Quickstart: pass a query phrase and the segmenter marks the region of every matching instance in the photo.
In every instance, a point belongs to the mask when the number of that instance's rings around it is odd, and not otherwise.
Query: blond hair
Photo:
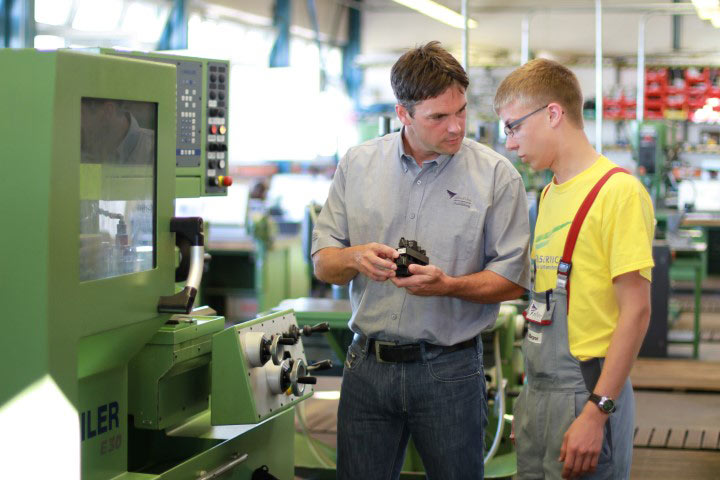
[[[583,97],[577,77],[566,67],[557,62],[546,59],[534,59],[516,69],[503,80],[498,89],[494,101],[494,108],[496,112],[513,102],[517,102],[523,105],[539,107],[551,103],[557,103],[561,105],[569,121],[578,128],[583,128]]]

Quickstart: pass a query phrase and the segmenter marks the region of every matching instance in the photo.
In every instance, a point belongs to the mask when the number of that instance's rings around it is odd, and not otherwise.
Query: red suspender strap
[[[571,260],[581,227],[600,190],[612,175],[620,172],[630,174],[627,170],[617,167],[608,171],[594,186],[590,191],[577,211],[568,233],[562,257],[558,266],[557,285],[567,290],[568,304],[569,302],[569,276],[572,265]]]

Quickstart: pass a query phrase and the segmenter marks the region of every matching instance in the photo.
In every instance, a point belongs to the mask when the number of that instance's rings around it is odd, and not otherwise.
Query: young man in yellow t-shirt
[[[583,130],[582,95],[577,79],[570,70],[556,62],[537,58],[514,71],[500,84],[495,99],[495,110],[505,124],[506,145],[535,170],[551,169],[555,177],[542,193],[531,256],[536,272],[531,305],[527,308],[528,332],[523,345],[528,380],[516,405],[514,425],[518,455],[518,478],[629,478],[634,424],[634,401],[629,374],[649,324],[654,213],[650,197],[640,182],[594,150]]]

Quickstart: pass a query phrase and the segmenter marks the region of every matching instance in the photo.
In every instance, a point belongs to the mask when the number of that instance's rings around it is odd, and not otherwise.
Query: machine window
[[[156,263],[156,214],[155,199],[156,195],[157,127],[157,103],[91,98],[82,98],[81,109],[80,211],[79,272],[80,281],[90,281],[154,269]]]

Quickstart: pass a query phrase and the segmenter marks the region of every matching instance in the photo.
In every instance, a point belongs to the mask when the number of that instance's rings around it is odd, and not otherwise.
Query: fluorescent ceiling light
[[[65,42],[64,38],[58,36],[50,35],[36,35],[34,38],[34,48],[40,50],[53,50],[65,47]]]
[[[396,2],[407,7],[415,10],[441,22],[460,29],[464,28],[464,19],[462,15],[446,7],[431,0],[393,0]],[[477,22],[468,18],[468,28],[473,28],[477,27]]]
[[[715,17],[718,17],[720,14],[720,2],[717,0],[692,0],[692,2],[700,19],[705,20],[711,20]],[[715,23],[717,21],[713,21],[713,26],[718,27]]]
[[[157,42],[164,28],[169,12],[168,7],[142,2],[134,2],[127,6],[120,28],[122,31],[133,35],[143,42]]]
[[[83,31],[106,32],[116,29],[123,11],[123,2],[120,0],[107,0],[100,2],[93,0],[79,0],[73,21],[72,28]]]
[[[716,12],[710,17],[711,24],[716,28],[720,28],[720,10]]]
[[[35,21],[39,23],[53,25],[62,25],[66,23],[72,6],[72,0],[35,0]]]

